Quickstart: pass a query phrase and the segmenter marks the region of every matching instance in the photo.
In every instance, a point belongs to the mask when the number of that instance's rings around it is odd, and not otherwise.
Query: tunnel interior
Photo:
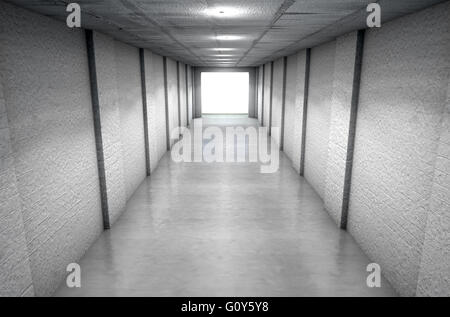
[[[78,0],[81,25],[75,25],[66,1],[0,0],[0,296],[212,296],[450,296],[450,0],[380,0],[375,3],[381,10],[380,25],[370,25],[370,1],[234,0],[145,1],[131,0],[92,1]],[[80,288],[67,286],[68,265],[79,262],[86,278]],[[365,285],[369,267],[381,268],[381,287]],[[227,127],[232,131],[232,145],[226,143]],[[214,75],[218,91],[207,86]],[[234,162],[226,161],[230,148]]]

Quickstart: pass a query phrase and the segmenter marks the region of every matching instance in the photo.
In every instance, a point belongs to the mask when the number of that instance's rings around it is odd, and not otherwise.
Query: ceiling
[[[138,47],[148,48],[157,53],[197,66],[210,66],[235,67],[256,66],[279,57],[292,54],[301,49],[328,41],[348,32],[366,27],[367,5],[372,2],[378,2],[382,7],[382,22],[416,11],[443,1],[443,0],[259,0],[76,0],[69,1],[9,0],[7,1],[51,17],[65,21],[68,14],[65,9],[68,3],[73,2],[80,4],[82,11],[82,27],[97,30]]]

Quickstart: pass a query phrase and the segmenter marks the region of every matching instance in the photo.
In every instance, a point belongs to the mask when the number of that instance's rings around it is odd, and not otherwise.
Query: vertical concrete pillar
[[[145,60],[144,49],[140,48],[139,51],[140,60],[141,80],[142,99],[143,109],[144,128],[145,148],[146,170],[146,176],[150,176],[151,173],[150,154],[149,133],[148,122],[147,96],[146,85]]]
[[[194,120],[196,117],[196,101],[197,97],[196,92],[196,79],[195,77],[196,67],[191,67],[191,84],[192,94],[191,98],[192,98],[191,120]]]
[[[305,171],[305,162],[306,140],[307,122],[308,104],[309,92],[310,72],[311,50],[309,47],[306,51],[305,67],[304,88],[303,112],[302,119],[301,145],[300,160],[300,175],[304,177]]]
[[[176,72],[177,80],[177,93],[178,111],[178,127],[180,127],[182,126],[181,119],[181,96],[180,73],[180,62],[177,61],[176,64],[176,68],[177,68]]]
[[[165,103],[166,123],[166,138],[167,150],[170,151],[171,147],[170,140],[170,136],[169,117],[170,113],[169,112],[169,100],[168,93],[169,95],[168,88],[168,84],[167,63],[167,57],[163,57],[164,75],[164,83],[165,99]]]
[[[95,136],[97,155],[98,172],[99,176],[100,193],[103,219],[103,226],[105,230],[110,229],[110,220],[108,206],[108,198],[106,182],[105,166],[104,162],[103,141],[100,112],[100,107],[98,89],[96,65],[94,41],[92,30],[86,30],[86,39],[88,60],[90,83],[93,115]]]
[[[261,88],[262,92],[261,105],[262,110],[261,111],[261,126],[264,126],[264,113],[265,87],[265,75],[266,69],[265,65],[262,65],[262,75]]]
[[[269,136],[273,135],[272,134],[271,132],[272,124],[272,117],[273,99],[273,84],[274,66],[274,61],[271,62],[270,81],[270,92],[269,101],[270,99],[269,108]]]
[[[185,68],[185,85],[186,105],[186,126],[189,126],[190,119],[189,116],[189,78],[189,67],[186,63]]]
[[[194,68],[194,91],[195,95],[194,114],[194,118],[201,118],[202,116],[201,94],[201,72],[198,68]]]
[[[287,57],[283,57],[283,81],[282,88],[282,110],[281,125],[280,130],[281,128],[280,134],[281,132],[280,139],[280,150],[283,151],[284,147],[284,142],[285,122],[285,113],[286,93],[286,89],[287,69]]]
[[[187,96],[188,96],[187,92],[187,88],[188,88],[186,80],[187,76],[186,72],[187,70],[187,65],[181,62],[179,62],[179,97],[180,102],[179,105],[179,113],[180,127],[187,127],[188,125],[188,109],[187,105],[188,103]]]
[[[353,80],[351,102],[350,116],[347,147],[346,162],[342,208],[340,227],[345,230],[347,227],[347,222],[349,205],[351,185],[355,139],[360,90],[361,74],[363,54],[365,29],[357,32],[356,45]]]
[[[271,99],[272,79],[271,81],[273,67],[271,62],[264,64],[264,78],[265,76],[264,83],[264,105],[263,109],[264,111],[263,122],[263,126],[268,128],[269,129],[270,129],[270,125]]]
[[[357,114],[359,99],[360,83],[363,51],[364,39],[364,29],[341,37],[337,39],[336,46],[335,67],[330,124],[330,134],[326,175],[326,183],[324,200],[326,208],[336,222],[342,229],[346,229],[349,203],[356,125]]]
[[[258,121],[260,119],[259,116],[259,90],[260,80],[259,75],[260,71],[259,67],[257,68],[256,69],[256,76],[255,93],[255,101],[256,109],[255,117]]]
[[[193,67],[189,65],[187,67],[188,70],[187,75],[187,103],[188,111],[187,116],[188,114],[188,119],[187,123],[189,127],[190,126],[192,121],[194,118],[194,102],[195,104],[194,97],[194,82]]]
[[[256,118],[257,114],[256,92],[256,68],[251,68],[248,70],[249,76],[249,107],[248,114],[250,118]]]
[[[271,87],[272,95],[271,102],[270,125],[270,130],[274,129],[274,133],[271,134],[276,144],[280,149],[281,145],[281,135],[282,125],[283,103],[283,93],[284,89],[283,85],[284,83],[283,79],[284,75],[284,58],[280,58],[273,62],[272,83],[272,89]]]

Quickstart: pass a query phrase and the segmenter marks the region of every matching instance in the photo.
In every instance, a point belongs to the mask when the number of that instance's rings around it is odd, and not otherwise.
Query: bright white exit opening
[[[202,72],[201,77],[202,114],[248,114],[249,102],[249,72]]]

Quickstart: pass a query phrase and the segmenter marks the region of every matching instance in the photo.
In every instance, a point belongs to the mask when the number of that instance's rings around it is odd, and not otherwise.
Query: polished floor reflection
[[[129,202],[126,211],[110,231],[104,232],[80,262],[82,270],[82,287],[78,289],[69,289],[63,284],[57,292],[56,296],[392,296],[396,294],[384,279],[381,288],[367,288],[366,283],[366,267],[370,262],[349,234],[338,229],[324,209],[322,201],[307,182],[297,174],[286,157],[281,153],[279,172],[272,174],[261,174],[258,163],[173,163],[168,152],[152,176],[145,181]],[[213,117],[205,120],[208,125],[257,125],[256,120],[237,118],[222,119]]]

